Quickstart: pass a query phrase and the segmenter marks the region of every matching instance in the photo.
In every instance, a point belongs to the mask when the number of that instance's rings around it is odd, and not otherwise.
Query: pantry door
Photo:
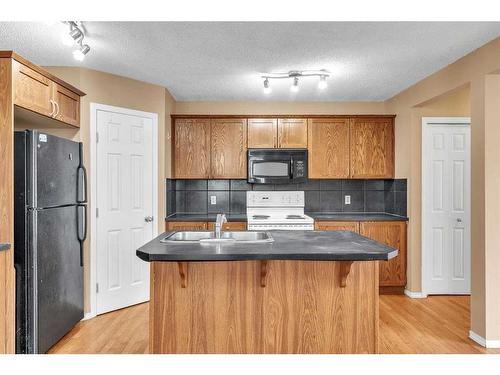
[[[423,294],[470,294],[471,262],[471,230],[470,209],[471,205],[470,148],[470,118],[423,118],[422,148],[423,154],[422,177],[422,240]]]
[[[149,299],[149,263],[140,260],[136,255],[136,249],[152,239],[156,232],[155,228],[156,188],[155,178],[156,174],[154,125],[154,115],[120,108],[106,106],[106,110],[97,110],[96,115],[96,199],[96,256],[97,260],[96,271],[96,313],[100,314],[150,300]]]

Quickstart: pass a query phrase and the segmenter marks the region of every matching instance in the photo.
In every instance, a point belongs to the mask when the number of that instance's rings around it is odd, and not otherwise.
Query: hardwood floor
[[[469,324],[469,296],[435,296],[424,299],[411,299],[403,295],[380,295],[380,336],[379,349],[382,354],[405,353],[409,354],[438,353],[500,353],[500,349],[485,349],[468,338]],[[145,303],[99,316],[93,319],[80,323],[58,343],[51,349],[49,353],[108,353],[148,353],[148,327],[149,305]]]

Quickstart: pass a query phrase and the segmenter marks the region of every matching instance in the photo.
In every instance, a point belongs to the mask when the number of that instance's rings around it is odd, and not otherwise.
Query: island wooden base
[[[315,261],[273,260],[268,262],[254,261],[192,262],[180,264],[173,262],[151,262],[150,353],[378,353],[378,266],[377,261],[353,262]]]

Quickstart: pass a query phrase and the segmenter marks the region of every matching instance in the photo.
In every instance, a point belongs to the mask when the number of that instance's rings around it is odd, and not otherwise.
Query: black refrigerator
[[[34,130],[14,133],[14,192],[15,196],[14,209],[15,222],[14,229],[14,259],[16,271],[16,353],[45,353],[83,318],[83,242],[86,236],[87,201],[86,182],[86,173],[83,163],[82,144]]]

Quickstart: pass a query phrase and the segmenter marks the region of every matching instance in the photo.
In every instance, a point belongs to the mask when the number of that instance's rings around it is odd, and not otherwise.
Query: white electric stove
[[[303,191],[247,191],[247,226],[248,230],[314,230],[314,219],[304,214],[305,200],[305,196]]]

